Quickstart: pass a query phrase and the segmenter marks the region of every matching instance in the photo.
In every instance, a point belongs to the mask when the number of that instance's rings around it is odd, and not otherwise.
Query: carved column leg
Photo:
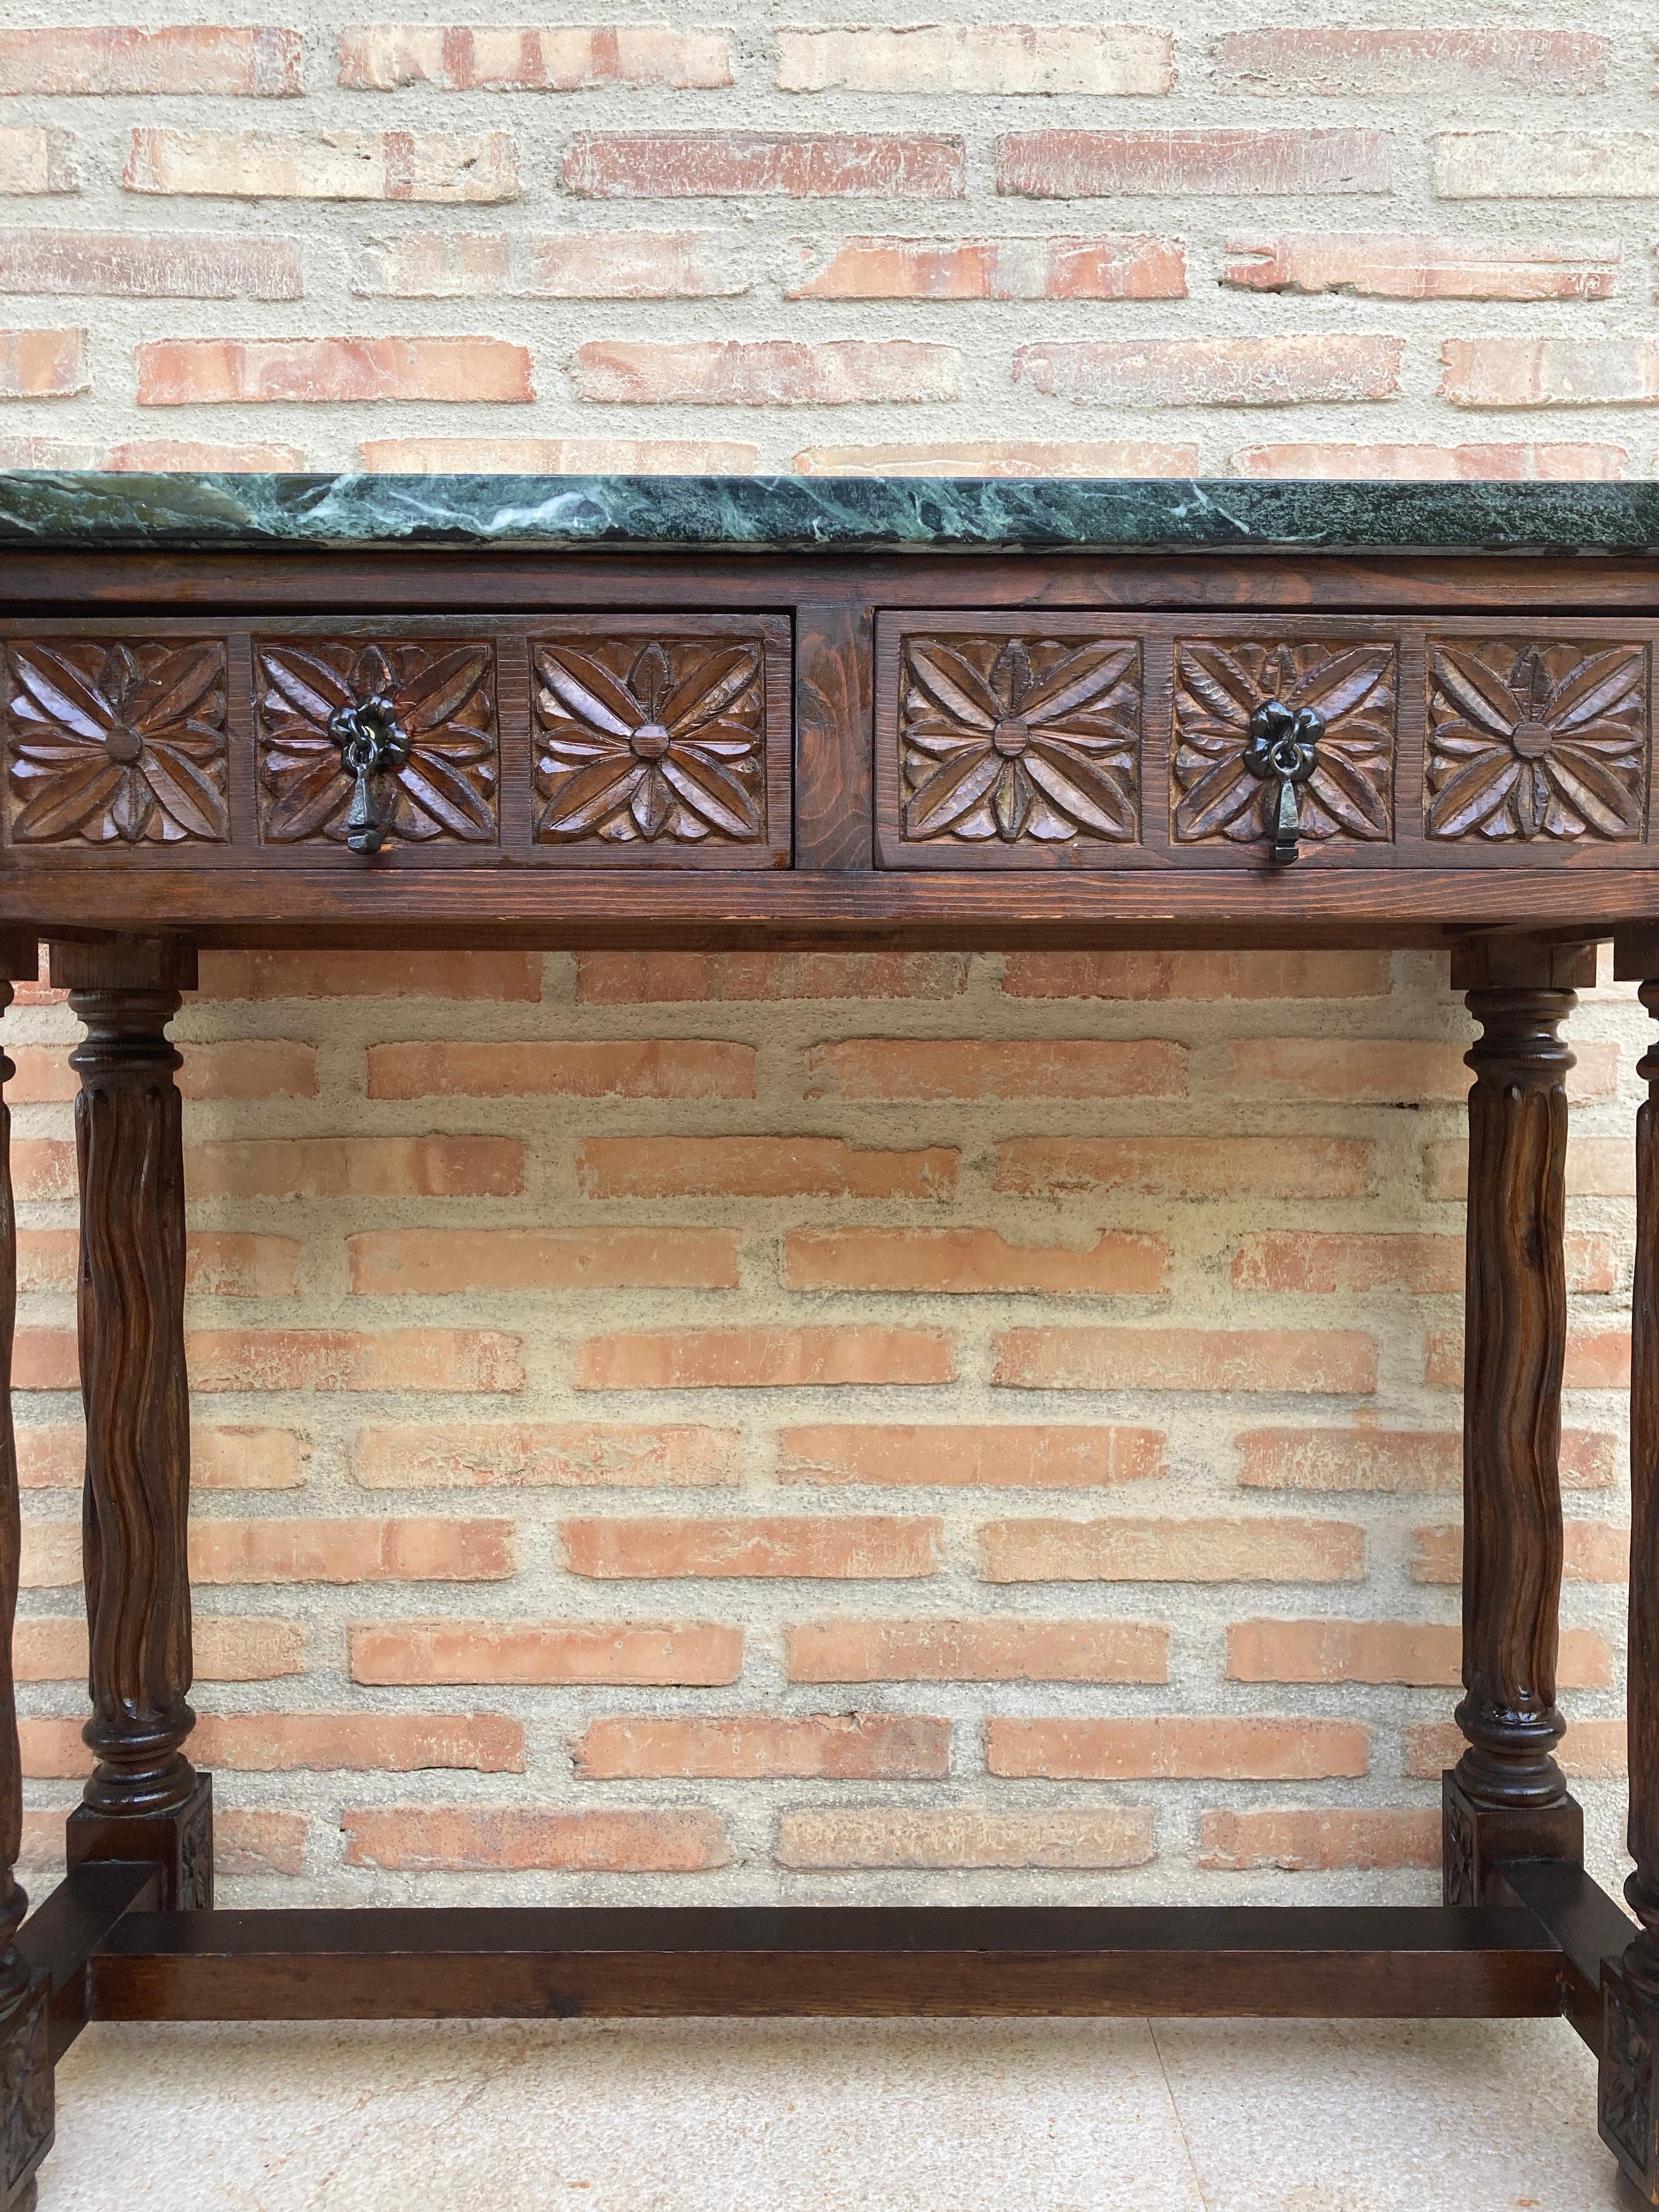
[[[1638,1111],[1636,1134],[1637,1196],[1636,1253],[1632,1300],[1632,1512],[1627,1712],[1629,1780],[1628,1847],[1636,1867],[1625,1893],[1642,1927],[1617,1967],[1603,1966],[1603,2041],[1600,2075],[1600,2128],[1603,2139],[1650,2202],[1659,2203],[1659,1045],[1654,1045],[1638,1066],[1650,1095]],[[1617,971],[1625,977],[1659,975],[1659,933],[1642,933],[1647,942],[1618,943]],[[1659,1019],[1659,981],[1644,980],[1639,996],[1650,1014]]]
[[[53,2139],[53,2079],[48,2048],[49,1978],[43,1972],[31,1974],[13,1942],[27,1911],[27,1899],[14,1873],[21,1840],[22,1806],[21,1763],[10,1655],[18,1584],[21,1539],[17,1469],[10,1403],[11,1364],[15,1305],[15,1235],[9,1164],[9,1110],[0,1103],[0,2206],[6,2212],[24,2212],[36,2203],[35,2172]],[[0,933],[0,1006],[3,1012],[14,996],[11,979],[33,977],[37,957],[34,939]],[[0,1052],[0,1085],[15,1073],[11,1060]]]
[[[1484,1030],[1466,1059],[1476,1079],[1470,1092],[1464,1395],[1463,1697],[1455,1715],[1468,1747],[1443,1783],[1444,1898],[1449,1905],[1486,1901],[1495,1862],[1505,1857],[1582,1857],[1583,1818],[1553,1753],[1565,1727],[1554,1698],[1563,1542],[1558,1467],[1566,1313],[1563,1243],[1567,1109],[1563,1079],[1573,1060],[1558,1030],[1576,1004],[1575,985],[1595,981],[1595,948],[1491,942],[1454,957],[1453,978]]]
[[[91,1858],[154,1861],[163,1869],[163,1907],[205,1907],[212,1903],[211,1788],[182,1750],[195,1718],[185,1698],[192,1679],[188,1560],[189,1409],[184,1341],[185,1213],[179,1096],[173,1078],[179,1061],[164,1031],[195,979],[193,955],[166,942],[136,941],[102,945],[53,945],[51,971],[88,1030],[70,1060],[81,1079],[76,1112],[82,1215],[77,1320],[87,1437],[83,1547],[93,1714],[83,1732],[98,1763],[67,1828],[70,1865]]]

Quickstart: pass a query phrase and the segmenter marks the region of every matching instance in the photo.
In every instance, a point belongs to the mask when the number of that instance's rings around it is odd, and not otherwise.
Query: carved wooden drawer
[[[877,855],[885,867],[1171,867],[1462,864],[1492,860],[1619,865],[1646,860],[1654,625],[1620,618],[1616,624],[1277,617],[1228,623],[1175,616],[963,611],[883,613],[877,623],[876,732]]]
[[[790,818],[790,623],[781,616],[622,615],[311,623],[5,626],[6,840],[16,862],[61,864],[104,856],[354,868],[392,863],[753,868],[787,865]]]

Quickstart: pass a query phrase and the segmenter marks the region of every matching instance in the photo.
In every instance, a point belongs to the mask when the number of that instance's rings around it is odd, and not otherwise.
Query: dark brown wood
[[[82,1539],[93,1715],[82,1733],[98,1763],[68,1827],[69,1858],[155,1859],[167,1869],[164,1902],[200,1907],[212,1903],[211,1784],[191,1767],[182,1747],[193,1724],[188,1565],[189,1407],[184,1340],[185,1207],[178,1057],[165,1029],[196,976],[193,955],[165,940],[131,940],[105,946],[53,945],[51,972],[88,1031],[70,1058],[81,1081],[76,1111],[82,1221],[77,1318],[88,1441]]]
[[[1620,1957],[1633,1931],[1630,1919],[1578,1863],[1563,1858],[1497,1862],[1491,1887],[1492,1902],[1501,1906],[1513,1900],[1525,1906],[1562,1949],[1563,2014],[1590,2050],[1599,2057],[1603,2046],[1604,2023],[1601,1979],[1604,1965]]]
[[[1073,2015],[1415,2017],[1547,2016],[1560,2010],[1560,1951],[1530,1912],[1517,1909],[1458,1912],[1422,1908],[810,1909],[452,1909],[133,1914],[121,1919],[90,1965],[92,2017],[115,2020],[774,2015]]]
[[[116,1922],[129,1910],[157,1910],[163,1872],[155,1863],[89,1860],[75,1866],[26,1922],[18,1938],[18,1950],[31,1970],[46,1979],[50,1996],[50,2058],[54,2066],[88,2023],[90,1993],[87,1961],[103,1947]]]
[[[808,601],[797,607],[795,636],[795,865],[802,869],[868,869],[872,864],[872,614],[867,606]]]
[[[1449,1905],[1486,1902],[1498,1859],[1582,1856],[1582,1818],[1553,1753],[1565,1726],[1554,1699],[1563,1544],[1558,1462],[1567,1306],[1563,1250],[1567,1107],[1564,1080],[1573,1057],[1558,1032],[1576,1003],[1576,992],[1554,980],[1586,956],[1571,946],[1474,946],[1453,968],[1484,1034],[1465,1057],[1476,1079],[1469,1095],[1464,1396],[1463,1683],[1467,1692],[1455,1714],[1469,1747],[1443,1783],[1444,1893]]]

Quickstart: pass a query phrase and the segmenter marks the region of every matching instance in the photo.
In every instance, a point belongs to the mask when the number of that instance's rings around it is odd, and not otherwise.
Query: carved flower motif
[[[478,842],[495,836],[497,765],[490,693],[491,648],[477,641],[453,647],[422,641],[367,646],[331,640],[311,646],[260,644],[256,657],[264,689],[258,702],[264,837],[284,843],[317,836],[343,841],[354,786],[330,721],[339,710],[384,700],[409,744],[408,760],[387,775],[395,788],[382,819],[391,836],[416,842],[444,837]]]
[[[94,843],[173,843],[191,839],[223,842],[228,838],[223,655],[219,642],[64,644],[24,640],[10,647],[12,836],[20,843],[78,839]]]
[[[904,835],[916,841],[946,836],[966,841],[1065,841],[1077,836],[1131,841],[1138,832],[1139,648],[1134,643],[1093,641],[1073,650],[1060,641],[912,638],[906,641],[900,740],[905,781]]]
[[[1383,839],[1390,835],[1395,652],[1389,644],[1210,642],[1181,644],[1176,665],[1174,835],[1188,842],[1215,836],[1242,842],[1262,837],[1264,782],[1247,762],[1251,717],[1266,702],[1278,699],[1293,714],[1310,710],[1325,724],[1311,776],[1300,788],[1299,831],[1306,839]]]
[[[561,842],[595,837],[611,842],[754,841],[763,835],[763,657],[758,641],[738,642],[650,643],[632,657],[624,678],[592,653],[550,641],[536,647],[537,713],[543,743],[538,765],[539,788],[545,802],[538,835]]]
[[[1431,648],[1427,834],[1438,838],[1579,837],[1588,833],[1607,839],[1632,840],[1640,835],[1644,773],[1643,650],[1634,646],[1588,653],[1570,646],[1439,645]]]

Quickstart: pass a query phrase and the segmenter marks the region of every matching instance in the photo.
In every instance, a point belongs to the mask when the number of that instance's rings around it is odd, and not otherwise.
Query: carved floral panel
[[[386,835],[392,841],[489,842],[497,836],[498,754],[493,696],[494,649],[488,641],[439,639],[256,641],[254,694],[262,836],[270,843],[346,840],[356,787],[343,750],[343,734],[367,708],[397,738],[395,763],[378,773],[376,803]]]
[[[10,834],[15,843],[158,844],[228,842],[229,836],[224,650],[219,641],[21,640],[7,648]]]
[[[1632,841],[1640,837],[1646,784],[1645,653],[1640,646],[1430,641],[1425,805],[1427,835],[1434,839]]]
[[[755,635],[649,636],[635,633],[537,640],[532,648],[532,690],[537,734],[537,837],[547,842],[697,848],[758,842],[767,836],[766,687],[763,640]]]
[[[1249,763],[1252,720],[1272,702],[1320,726],[1311,775],[1301,787],[1298,834],[1308,840],[1388,840],[1392,831],[1397,678],[1395,647],[1389,642],[1310,640],[1182,641],[1176,654],[1172,832],[1176,842],[1261,842],[1267,834],[1264,810],[1272,787]]]
[[[979,636],[953,633],[906,637],[900,672],[898,732],[902,835],[906,842],[1054,843],[1076,839],[1133,842],[1139,835],[1141,647],[1134,641],[1035,636]]]

